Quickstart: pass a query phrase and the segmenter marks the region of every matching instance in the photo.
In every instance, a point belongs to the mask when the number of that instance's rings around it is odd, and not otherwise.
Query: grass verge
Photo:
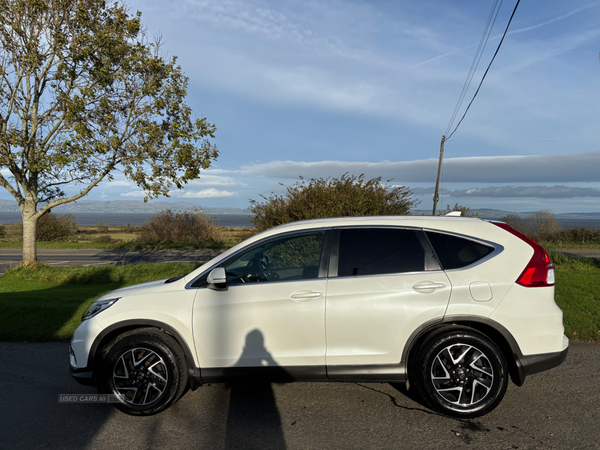
[[[556,279],[556,290],[555,297],[557,305],[563,310],[564,318],[565,333],[570,339],[586,341],[600,341],[600,261],[596,259],[582,258],[572,258],[560,253],[550,252],[550,257],[555,267]]]
[[[36,342],[69,340],[80,321],[82,315],[93,300],[113,290],[124,286],[187,274],[198,266],[191,264],[168,263],[164,264],[143,264],[132,266],[116,266],[57,268],[40,265],[32,267],[22,266],[8,271],[0,279],[0,341],[21,341]]]

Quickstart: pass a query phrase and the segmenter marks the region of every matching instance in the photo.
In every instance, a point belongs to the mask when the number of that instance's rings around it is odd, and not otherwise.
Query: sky
[[[127,1],[133,12],[139,10],[150,37],[161,34],[167,54],[176,56],[189,80],[187,103],[198,117],[205,117],[218,128],[214,142],[221,153],[215,164],[183,189],[171,191],[171,201],[188,201],[202,206],[247,208],[250,200],[280,192],[303,177],[338,177],[345,173],[380,178],[389,185],[407,186],[421,202],[418,209],[431,210],[441,139],[447,128],[492,7],[493,0],[431,1],[379,0],[180,0],[175,3],[156,0]],[[600,1],[578,0],[521,1],[506,37],[478,95],[460,127],[445,144],[440,206],[457,203],[473,208],[488,208],[522,212],[548,209],[556,212],[600,212],[600,138],[598,134],[600,77]],[[473,96],[476,87],[499,42],[517,0],[504,1],[459,116]],[[86,197],[93,200],[141,200],[145,196],[136,185],[117,173],[113,182],[103,182]],[[4,190],[1,198],[11,198]]]

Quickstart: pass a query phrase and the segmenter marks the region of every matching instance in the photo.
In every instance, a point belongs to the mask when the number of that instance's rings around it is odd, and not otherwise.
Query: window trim
[[[494,242],[471,236],[464,235],[459,233],[437,229],[423,228],[422,230],[438,262],[441,269],[445,272],[453,272],[467,270],[477,266],[495,257],[504,251],[504,246]],[[434,247],[431,243],[427,234],[428,232],[447,235],[463,239],[493,248],[493,251],[485,256],[470,264],[462,267],[451,269],[444,269]]]
[[[225,258],[221,259],[186,284],[185,289],[207,289],[206,285],[195,286],[195,284],[202,281],[202,278],[206,278],[213,269],[220,266],[227,261],[237,256],[241,253],[256,245],[290,235],[295,235],[308,234],[321,231],[324,232],[323,244],[321,252],[318,274],[316,278],[293,280],[274,280],[266,282],[268,283],[280,283],[292,281],[304,281],[314,279],[326,278],[329,265],[329,259],[331,244],[332,227],[320,227],[320,228],[297,230],[277,234],[263,238],[245,246]],[[265,284],[264,283],[252,283],[252,285]]]
[[[350,226],[338,226],[333,228],[332,233],[332,240],[328,278],[345,278],[362,277],[385,276],[442,272],[443,270],[433,249],[422,228],[418,227],[408,226],[374,225],[354,225]],[[414,231],[424,251],[424,270],[420,271],[400,272],[394,272],[379,274],[351,275],[345,276],[338,276],[339,261],[340,241],[341,230],[346,229],[388,229]],[[435,260],[436,269],[426,270],[428,264],[433,264],[431,258],[432,254]]]

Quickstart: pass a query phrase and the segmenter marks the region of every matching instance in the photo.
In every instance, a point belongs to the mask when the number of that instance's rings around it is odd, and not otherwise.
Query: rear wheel
[[[466,329],[460,329],[435,335],[424,343],[415,360],[416,365],[412,378],[420,395],[432,408],[444,414],[459,418],[471,418],[481,416],[493,410],[501,401],[506,391],[508,380],[507,364],[501,351],[492,341],[476,332]]]
[[[152,415],[162,411],[178,400],[183,393],[187,384],[187,369],[184,356],[180,346],[171,336],[157,330],[144,329],[129,335],[118,341],[109,351],[103,361],[100,387],[101,393],[114,394],[120,401],[114,405],[123,412],[133,415]]]

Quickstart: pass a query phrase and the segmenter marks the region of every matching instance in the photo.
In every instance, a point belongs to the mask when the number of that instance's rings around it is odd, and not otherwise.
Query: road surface
[[[229,386],[218,384],[204,386],[194,392],[188,392],[178,403],[159,415],[148,417],[127,416],[107,404],[58,403],[59,394],[95,394],[95,389],[77,384],[67,373],[67,343],[0,343],[0,377],[2,381],[0,435],[0,448],[46,449],[79,448],[85,449],[146,448],[173,449],[419,449],[600,449],[600,389],[600,344],[573,343],[565,363],[550,371],[530,376],[520,389],[511,383],[503,401],[496,410],[477,420],[456,420],[436,414],[411,398],[401,387],[388,384],[330,383],[254,384]]]
[[[152,263],[177,262],[187,263],[206,262],[224,251],[207,249],[191,250],[114,250],[92,249],[38,249],[38,259],[52,266],[61,267],[96,265],[106,265]],[[15,248],[0,248],[0,274],[4,274],[5,269],[19,265],[22,260],[22,250]]]

